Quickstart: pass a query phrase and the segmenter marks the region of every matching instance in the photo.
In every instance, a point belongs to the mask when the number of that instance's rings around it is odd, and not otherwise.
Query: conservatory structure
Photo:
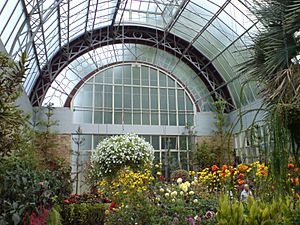
[[[258,86],[253,82],[247,81],[244,73],[239,73],[238,68],[252,53],[246,49],[262,26],[260,22],[252,13],[252,1],[245,0],[75,0],[3,0],[0,3],[0,49],[17,61],[23,51],[27,54],[28,69],[23,84],[23,94],[17,102],[25,112],[31,113],[33,122],[39,120],[49,105],[54,106],[52,119],[59,121],[51,129],[59,134],[60,144],[72,150],[65,157],[69,157],[74,171],[78,163],[87,161],[100,140],[112,135],[134,133],[142,136],[154,146],[156,162],[165,162],[167,153],[175,163],[179,161],[183,168],[189,169],[190,150],[198,141],[211,137],[216,130],[216,103],[221,99],[226,103],[222,113],[229,125],[225,130],[232,133],[231,145],[235,155],[242,162],[251,162],[257,158],[257,149],[264,146],[263,140],[256,149],[251,147],[248,129],[254,120],[259,120],[261,116],[256,114],[255,109],[262,105],[258,97]],[[261,135],[265,132],[263,126],[257,128],[256,135]],[[80,159],[76,161],[76,154],[71,154],[80,151]]]

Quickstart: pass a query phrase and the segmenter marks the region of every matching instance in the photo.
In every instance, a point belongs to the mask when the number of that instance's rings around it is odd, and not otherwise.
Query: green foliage
[[[14,150],[20,149],[19,143],[22,138],[20,133],[25,121],[22,114],[23,114],[22,110],[18,109],[15,103],[21,92],[21,85],[26,69],[25,62],[26,64],[26,54],[22,54],[20,62],[18,63],[13,62],[8,56],[1,52],[0,53],[0,122],[0,157],[8,154]]]
[[[205,168],[215,164],[217,160],[217,155],[215,151],[215,148],[214,143],[210,143],[204,140],[202,141],[197,143],[197,147],[196,150],[193,155],[194,160],[196,161],[200,169],[201,168]]]
[[[220,203],[217,215],[217,220],[219,225],[227,224],[254,225],[281,224],[288,225],[297,224],[298,220],[299,206],[300,208],[299,202],[296,203],[292,201],[292,199],[288,197],[282,198],[275,198],[270,202],[263,201],[254,199],[249,196],[247,203],[243,203],[235,201],[230,201],[228,196],[224,196],[220,199]]]
[[[42,170],[19,157],[12,156],[0,158],[1,165],[0,172],[0,197],[1,195],[0,204],[1,205],[0,212],[0,224],[18,224],[25,214],[29,215],[33,212],[37,210],[38,207],[51,208],[55,198],[60,198],[64,195],[62,173],[59,171],[53,171],[53,172]]]
[[[229,200],[228,196],[223,196],[220,200],[219,208],[217,213],[217,217],[218,225],[241,225],[245,224],[244,208],[242,203],[238,202],[229,202]]]
[[[197,148],[193,152],[193,159],[197,165],[201,168],[205,168],[217,163],[221,165],[224,164],[230,164],[233,158],[233,153],[231,147],[231,138],[227,130],[228,124],[227,116],[225,113],[227,105],[226,101],[220,97],[214,103],[215,108],[216,112],[215,119],[215,128],[214,132],[212,136],[208,141],[204,140],[197,143]]]
[[[106,216],[105,220],[105,224],[108,225],[114,225],[119,224],[117,225],[139,224],[144,225],[151,224],[155,224],[154,222],[156,221],[157,213],[155,206],[150,202],[149,198],[142,193],[138,193],[131,199],[131,203],[114,211],[110,212],[108,216]],[[158,224],[160,223],[155,223]]]
[[[53,207],[49,213],[47,218],[46,225],[62,225],[62,219],[60,213],[61,209],[58,205],[54,207]]]
[[[62,211],[61,209],[62,224],[67,225],[71,225],[75,224],[80,225],[92,225],[103,224],[105,208],[105,204],[101,203],[80,203],[78,204],[63,204],[61,207]]]

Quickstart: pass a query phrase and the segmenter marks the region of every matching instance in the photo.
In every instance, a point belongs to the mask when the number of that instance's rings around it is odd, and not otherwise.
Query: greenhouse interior
[[[198,224],[241,225],[277,224],[300,225],[300,45],[300,0],[46,0],[0,0],[0,225],[194,225]]]

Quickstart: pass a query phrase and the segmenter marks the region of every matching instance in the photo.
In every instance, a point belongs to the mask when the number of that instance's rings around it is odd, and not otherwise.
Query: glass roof
[[[236,106],[247,104],[255,99],[255,91],[254,86],[245,86],[244,91],[244,102],[240,102],[239,95],[243,79],[236,74],[236,66],[245,60],[246,54],[238,51],[251,41],[251,37],[259,30],[259,24],[257,20],[251,13],[251,0],[106,0],[1,0],[0,5],[0,45],[2,41],[6,51],[16,60],[21,51],[27,51],[30,60],[29,69],[24,84],[24,88],[27,94],[30,95],[38,78],[51,62],[51,60],[60,49],[67,48],[70,42],[83,35],[104,27],[118,27],[124,25],[135,25],[162,30],[166,33],[171,33],[187,41],[204,55],[223,77]],[[72,73],[71,68],[68,72],[64,71],[72,67],[74,63],[81,60],[86,62],[97,61],[95,68],[113,61],[120,63],[125,60],[134,60],[128,53],[132,49],[147,49],[149,54],[138,57],[138,60],[150,63],[165,63],[169,66],[158,65],[175,75],[183,66],[183,56],[171,57],[168,53],[154,48],[121,44],[115,44],[102,47],[80,57],[57,76],[48,92],[43,94],[47,96],[45,101],[58,93],[53,89],[60,89],[54,85],[62,83],[63,74]],[[70,82],[64,81],[64,95],[68,94],[78,81],[84,77],[88,71],[82,70],[76,73],[77,78]],[[196,96],[200,101],[209,102],[210,94],[206,90]],[[172,61],[162,60],[172,57]],[[156,58],[156,62],[150,61]],[[202,84],[201,88],[206,89]],[[191,77],[196,76],[191,73]]]

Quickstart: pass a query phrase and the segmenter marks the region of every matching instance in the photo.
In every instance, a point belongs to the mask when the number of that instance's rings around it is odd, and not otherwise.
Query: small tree
[[[22,90],[21,87],[22,82],[26,69],[26,55],[24,52],[22,55],[19,63],[16,63],[9,58],[6,54],[0,52],[0,122],[0,156],[6,155],[20,148],[20,139],[22,139],[21,132],[22,134],[22,127],[25,126],[25,119],[23,115],[23,111],[18,108],[15,104],[15,102],[20,95]]]

